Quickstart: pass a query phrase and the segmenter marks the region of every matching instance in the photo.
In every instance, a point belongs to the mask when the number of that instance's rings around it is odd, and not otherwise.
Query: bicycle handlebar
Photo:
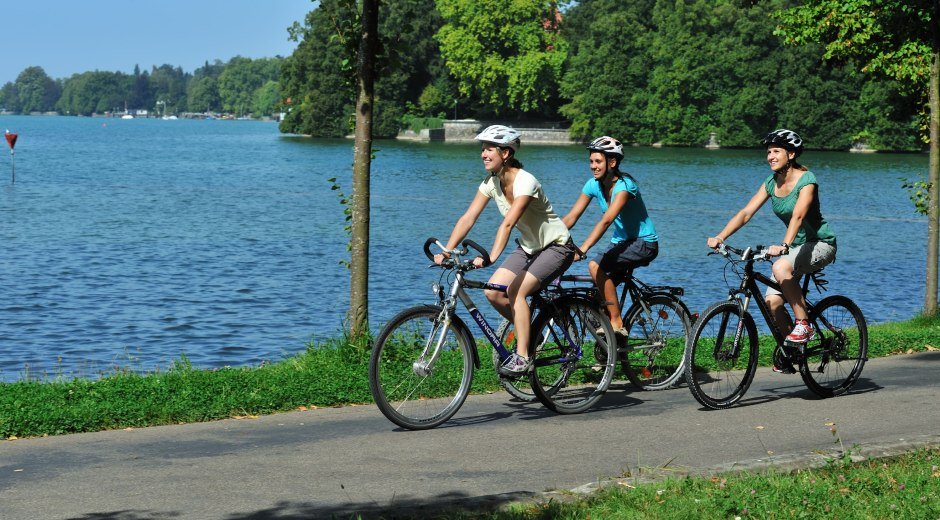
[[[725,257],[730,257],[732,253],[740,256],[742,261],[755,260],[772,261],[768,253],[769,248],[762,245],[756,245],[742,250],[728,245],[722,242],[718,246],[714,251],[708,254],[719,254]]]
[[[433,244],[437,245],[443,252],[451,254],[458,258],[469,253],[471,249],[478,253],[483,261],[483,268],[493,264],[487,251],[481,246],[472,240],[466,239],[461,243],[462,248],[456,248],[450,251],[434,237],[430,237],[426,241],[423,248],[426,255],[430,260],[434,261],[434,255],[429,248]],[[456,265],[455,259],[448,259],[451,265]],[[472,262],[465,262],[472,265]]]

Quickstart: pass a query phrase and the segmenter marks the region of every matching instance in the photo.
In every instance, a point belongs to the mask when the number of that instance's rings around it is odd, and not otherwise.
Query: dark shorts
[[[573,262],[574,254],[573,245],[552,245],[535,254],[529,255],[520,247],[513,251],[500,267],[509,270],[517,276],[524,272],[528,272],[537,278],[543,286],[562,275]]]
[[[658,242],[648,242],[639,238],[623,241],[613,245],[605,251],[594,255],[590,261],[598,264],[607,275],[629,271],[639,267],[649,265],[658,255]]]

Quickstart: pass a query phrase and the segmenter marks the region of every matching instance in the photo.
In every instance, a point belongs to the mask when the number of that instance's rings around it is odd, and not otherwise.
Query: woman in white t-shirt
[[[515,156],[521,143],[519,131],[500,125],[492,125],[475,137],[482,145],[481,158],[489,175],[480,185],[478,191],[466,212],[456,223],[446,246],[448,251],[456,248],[469,232],[489,201],[493,198],[504,218],[497,231],[492,248],[489,253],[490,261],[495,263],[506,247],[513,227],[521,233],[520,244],[500,266],[489,280],[491,284],[507,286],[506,291],[486,290],[486,297],[501,315],[513,322],[517,343],[517,351],[499,370],[502,375],[517,376],[528,372],[532,365],[528,350],[530,335],[531,312],[526,297],[538,291],[540,287],[561,275],[572,263],[575,251],[566,226],[554,211],[539,182],[532,174],[526,171]],[[435,255],[435,262],[441,264],[448,254]],[[485,267],[483,258],[473,260],[478,267]]]

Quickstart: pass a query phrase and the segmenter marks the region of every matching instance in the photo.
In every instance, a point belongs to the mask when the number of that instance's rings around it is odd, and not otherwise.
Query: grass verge
[[[282,361],[257,367],[196,369],[184,357],[166,371],[140,374],[129,371],[119,371],[97,379],[63,378],[0,383],[0,439],[6,439],[214,420],[232,417],[258,415],[314,407],[328,407],[371,402],[368,380],[368,344],[338,339],[307,347],[305,352]],[[869,357],[936,349],[940,331],[940,318],[916,318],[906,322],[869,326]],[[482,369],[475,372],[473,392],[495,391],[499,389],[487,349],[481,349]],[[765,337],[762,341],[762,363],[769,363],[770,342]]]
[[[535,504],[517,504],[500,511],[482,513],[454,511],[434,517],[442,519],[534,520],[549,519],[557,520],[598,518],[609,519],[675,519],[700,518],[753,519],[826,518],[861,519],[940,519],[940,449],[926,448],[889,459],[870,459],[853,464],[844,459],[833,459],[826,467],[785,472],[744,473],[704,477],[671,478],[653,483],[631,485],[630,479],[624,479],[584,499],[570,502],[552,501]]]

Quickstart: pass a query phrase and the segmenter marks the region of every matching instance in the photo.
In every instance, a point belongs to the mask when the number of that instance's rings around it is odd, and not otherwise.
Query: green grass
[[[628,477],[582,500],[512,505],[507,510],[492,512],[447,512],[436,518],[445,519],[533,520],[600,519],[687,519],[691,518],[746,519],[836,518],[843,519],[940,519],[940,449],[923,449],[890,459],[872,459],[852,464],[833,459],[825,468],[801,470],[789,473],[771,471],[759,474],[732,474],[709,477],[672,478],[656,482],[634,485]]]
[[[343,338],[309,346],[305,352],[282,361],[255,367],[227,368],[211,370],[193,368],[184,358],[165,371],[141,374],[129,370],[113,372],[97,379],[60,377],[0,384],[0,438],[17,438],[213,420],[239,416],[268,414],[308,407],[328,407],[371,402],[368,380],[368,347],[367,343],[351,344]],[[937,340],[940,336],[940,318],[918,318],[910,321],[869,326],[870,357],[938,348]],[[480,347],[482,369],[475,371],[473,392],[490,392],[500,390],[492,368],[490,347]],[[770,341],[762,338],[762,362],[769,363]]]

